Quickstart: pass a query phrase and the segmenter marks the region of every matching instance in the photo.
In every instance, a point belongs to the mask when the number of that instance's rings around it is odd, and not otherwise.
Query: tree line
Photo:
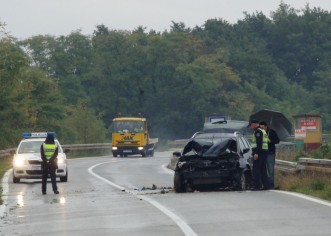
[[[298,10],[282,2],[269,17],[258,11],[252,14],[244,13],[243,19],[231,24],[222,19],[209,19],[201,26],[190,28],[181,22],[172,22],[170,31],[158,32],[151,30],[147,32],[143,26],[138,26],[134,31],[113,30],[102,24],[97,26],[91,35],[84,35],[78,30],[64,36],[37,35],[23,40],[17,40],[6,33],[6,25],[0,22],[0,132],[0,148],[16,146],[22,131],[56,131],[63,143],[84,143],[105,142],[111,139],[109,127],[113,118],[120,112],[125,116],[135,116],[140,112],[150,121],[153,136],[162,139],[188,138],[195,132],[201,129],[206,114],[218,113],[228,115],[233,119],[247,120],[251,114],[261,109],[281,110],[291,121],[294,114],[315,113],[322,115],[324,132],[331,129],[331,30],[331,13],[320,8],[311,8],[307,4],[304,9]]]

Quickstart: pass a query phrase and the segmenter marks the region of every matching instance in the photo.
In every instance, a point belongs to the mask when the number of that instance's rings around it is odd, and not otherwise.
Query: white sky
[[[231,23],[236,23],[238,19],[243,19],[245,11],[250,14],[260,11],[269,17],[271,12],[277,10],[281,0],[0,0],[0,22],[6,23],[6,30],[13,36],[19,39],[23,39],[40,34],[44,35],[49,34],[54,36],[67,35],[72,32],[80,29],[83,34],[87,35],[91,35],[98,24],[103,24],[110,29],[123,30],[132,30],[140,26],[146,27],[148,31],[152,29],[156,31],[170,30],[171,21],[182,22],[188,27],[202,26],[206,20],[214,18],[221,18]],[[285,3],[296,9],[303,9],[307,2],[311,8],[318,7],[331,12],[331,0],[284,0]]]

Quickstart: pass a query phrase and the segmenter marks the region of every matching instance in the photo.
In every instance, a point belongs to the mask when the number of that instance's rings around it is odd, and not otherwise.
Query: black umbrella
[[[267,122],[269,127],[277,132],[278,135],[281,141],[283,141],[290,136],[292,129],[292,125],[290,121],[284,116],[284,114],[278,111],[264,109],[255,113],[250,116],[250,120],[252,119],[256,119],[260,121],[265,121]]]

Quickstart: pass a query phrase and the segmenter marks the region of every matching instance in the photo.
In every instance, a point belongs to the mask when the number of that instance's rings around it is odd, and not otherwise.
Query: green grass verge
[[[0,158],[0,180],[2,180],[3,177],[6,171],[10,169],[12,166],[12,158]],[[1,206],[3,202],[2,199],[2,194],[3,190],[2,186],[2,182],[1,182],[0,187],[0,204]]]
[[[283,173],[276,171],[276,182],[280,189],[281,190],[296,192],[316,197],[326,200],[331,201],[331,175],[327,173],[312,172],[312,171],[293,174],[289,174]]]

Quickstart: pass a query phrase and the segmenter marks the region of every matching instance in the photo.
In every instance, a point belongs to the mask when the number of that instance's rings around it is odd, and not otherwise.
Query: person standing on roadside
[[[274,175],[275,160],[276,152],[276,146],[274,146],[280,142],[277,132],[272,129],[270,129],[267,123],[268,122],[262,121],[259,124],[261,128],[265,130],[267,134],[268,138],[268,151],[266,165],[269,179],[270,183],[270,188],[275,188]]]
[[[260,128],[259,125],[259,121],[254,119],[252,119],[249,123],[249,127],[254,131],[252,139],[253,163],[254,188],[254,190],[268,190],[269,188],[269,183],[266,166],[266,162],[268,150],[268,142],[267,135],[264,129]]]
[[[41,145],[40,150],[42,161],[42,194],[46,194],[47,181],[48,175],[50,175],[53,191],[55,194],[59,194],[59,192],[57,188],[56,179],[56,169],[58,168],[57,161],[58,151],[58,147],[55,142],[54,137],[51,133],[47,133],[47,136],[44,143]]]

